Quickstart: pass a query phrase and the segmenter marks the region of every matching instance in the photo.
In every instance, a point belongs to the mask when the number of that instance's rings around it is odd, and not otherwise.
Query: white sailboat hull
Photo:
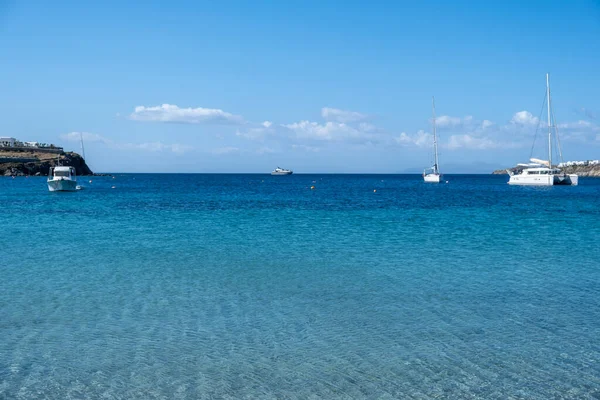
[[[441,175],[439,174],[425,174],[424,177],[424,182],[433,183],[439,183],[440,181]]]
[[[53,192],[56,191],[73,191],[77,190],[77,184],[76,180],[66,179],[56,179],[47,181],[49,191]]]
[[[511,175],[508,184],[511,185],[516,185],[539,186],[553,186],[553,175],[534,175],[536,176],[528,175]]]
[[[532,175],[522,175],[516,174],[510,176],[508,184],[512,185],[535,186],[543,186],[566,185],[574,186],[578,185],[578,175],[572,174],[569,175],[565,174]]]
[[[554,178],[554,185],[560,185],[577,186],[578,184],[578,175],[574,174],[562,174],[560,175],[555,175]]]
[[[423,174],[424,182],[429,183],[439,183],[441,179],[441,175],[439,172],[438,147],[436,128],[435,100],[432,96],[432,120],[433,136],[434,158],[434,162],[433,166],[424,170]]]
[[[571,181],[571,186],[577,186],[578,184],[578,175],[574,174],[570,174],[568,175]]]

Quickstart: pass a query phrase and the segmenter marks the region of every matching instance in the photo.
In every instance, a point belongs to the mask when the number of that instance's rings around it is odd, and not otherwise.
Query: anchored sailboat
[[[424,182],[435,183],[440,183],[441,174],[439,170],[438,155],[438,147],[436,129],[436,123],[435,104],[434,97],[432,97],[432,112],[433,116],[432,121],[433,127],[434,149],[434,164],[432,167],[425,169],[423,174]]]
[[[548,138],[548,160],[543,160],[536,158],[530,158],[531,163],[517,164],[517,171],[507,170],[510,176],[508,184],[513,185],[530,185],[539,186],[570,185],[574,186],[578,184],[578,175],[574,174],[567,174],[561,171],[559,168],[553,167],[552,160],[553,151],[552,144],[552,132],[556,129],[556,125],[551,107],[551,101],[549,81],[549,75],[546,73],[546,86]],[[558,141],[559,147],[559,154],[562,159],[562,153],[560,150],[560,144]]]

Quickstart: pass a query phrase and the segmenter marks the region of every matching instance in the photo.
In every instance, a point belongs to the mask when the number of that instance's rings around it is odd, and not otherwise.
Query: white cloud
[[[72,132],[68,133],[59,135],[61,139],[67,141],[79,142],[82,136],[84,142],[105,142],[108,140],[100,135],[92,133],[86,132]]]
[[[456,117],[445,115],[440,116],[436,117],[436,126],[440,128],[454,127],[463,126],[467,126],[473,124],[474,120],[473,116],[468,115],[464,117]]]
[[[593,130],[597,130],[599,129],[595,125],[588,121],[582,120],[580,120],[576,122],[568,123],[558,124],[558,128],[561,129],[583,129],[590,128]]]
[[[306,139],[330,141],[339,141],[343,140],[358,141],[367,141],[373,138],[371,134],[364,132],[345,123],[333,122],[327,122],[323,124],[307,121],[306,120],[295,123],[281,125],[291,131],[292,131],[297,139]]]
[[[174,143],[176,144],[171,144],[170,147],[171,151],[177,153],[183,153],[193,149],[193,147],[188,145],[180,144]]]
[[[358,129],[364,132],[373,132],[378,130],[379,129],[375,126],[371,124],[363,122],[358,125]]]
[[[260,123],[246,123],[246,127],[236,130],[236,136],[255,141],[264,142],[268,140],[287,141],[309,140],[328,141],[344,141],[364,143],[379,138],[382,132],[375,126],[366,122],[360,122],[367,118],[366,114],[325,107],[321,111],[325,122],[313,122],[306,120],[298,122],[283,124],[276,124],[267,120]]]
[[[224,111],[220,109],[214,109],[198,107],[199,108],[180,108],[176,105],[164,104],[163,105],[150,107],[140,106],[135,107],[134,112],[129,116],[131,120],[151,122],[162,122],[196,124],[204,123],[221,124],[243,124],[244,120],[241,116],[235,115]]]
[[[534,117],[530,112],[526,111],[521,111],[514,114],[510,122],[514,124],[523,125],[537,125],[539,121],[539,117]]]
[[[433,135],[422,130],[419,130],[415,135],[409,135],[404,132],[402,132],[399,136],[394,138],[395,142],[399,144],[404,146],[413,145],[419,147],[424,147],[428,146],[433,145]]]
[[[237,147],[227,146],[226,147],[222,147],[211,150],[211,154],[212,153],[216,155],[223,155],[239,153],[242,151]]]
[[[166,144],[159,141],[155,142],[129,143],[116,142],[110,139],[97,134],[86,132],[72,132],[65,134],[61,134],[60,138],[67,141],[79,142],[82,134],[84,142],[94,142],[101,143],[111,148],[119,150],[138,150],[154,152],[163,151],[171,151],[177,153],[183,153],[192,149],[193,147],[181,144]]]
[[[436,118],[436,126],[441,127],[453,126],[457,126],[462,124],[462,119],[458,117],[453,117],[445,115],[443,115]]]
[[[261,155],[264,154],[273,154],[278,152],[275,149],[265,146],[262,147],[256,150],[256,153]]]
[[[327,107],[323,107],[321,111],[321,117],[327,121],[333,121],[342,123],[346,123],[359,122],[368,119],[368,116],[359,112],[343,110],[334,108]]]
[[[597,113],[593,111],[583,107],[578,110],[578,112],[581,114],[593,120],[596,120],[597,114]]]
[[[496,148],[500,147],[500,145],[492,140],[488,138],[484,137],[478,137],[472,136],[468,134],[463,134],[459,135],[451,135],[446,146],[446,147],[452,150],[461,148],[482,150]]]
[[[271,121],[265,121],[257,126],[244,130],[236,130],[236,136],[242,137],[246,139],[258,141],[264,141],[267,137],[276,135],[276,128]]]
[[[156,142],[132,143],[128,143],[116,144],[113,146],[119,149],[123,149],[140,150],[154,152],[169,151],[177,153],[183,153],[194,148],[191,146],[179,144],[166,144],[158,141]]]
[[[394,138],[395,141],[400,144],[412,144],[413,142],[412,138],[404,132],[402,132],[398,137]]]
[[[305,145],[299,144],[293,144],[291,147],[294,149],[309,152],[319,152],[321,149],[318,147]]]
[[[486,129],[490,127],[495,124],[493,122],[488,120],[484,120],[481,125],[482,129]]]
[[[561,141],[568,141],[582,143],[594,143],[597,139],[598,132],[600,132],[600,126],[588,121],[582,120],[578,120],[580,121],[563,123],[557,126]]]
[[[241,130],[236,131],[236,136],[242,137],[251,140],[263,141],[268,136],[269,132],[267,129],[263,128],[250,128],[250,129],[243,131],[239,131]]]

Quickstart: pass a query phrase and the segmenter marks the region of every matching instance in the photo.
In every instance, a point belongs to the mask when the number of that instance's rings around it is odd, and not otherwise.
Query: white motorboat
[[[270,175],[290,175],[294,172],[291,170],[284,169],[282,168],[278,167],[270,173],[272,174]]]
[[[556,124],[553,117],[553,112],[551,106],[551,101],[549,81],[549,74],[546,75],[547,122],[548,128],[548,160],[543,160],[535,158],[530,159],[531,163],[522,164],[518,164],[516,171],[508,170],[509,178],[508,184],[513,185],[550,186],[557,185],[569,185],[573,186],[578,185],[578,175],[574,174],[566,174],[552,164],[553,148],[553,130],[556,131]],[[560,158],[562,159],[562,152],[560,148],[560,142],[557,141]]]
[[[435,104],[433,96],[432,98],[432,112],[433,116],[432,120],[433,128],[434,150],[434,165],[431,167],[424,170],[423,174],[424,182],[433,183],[439,183],[441,178],[441,174],[439,170],[438,153],[438,147],[436,129],[436,125]]]
[[[74,167],[66,166],[57,166],[52,168],[51,166],[47,181],[49,191],[53,192],[56,191],[73,191],[77,190],[77,186],[76,172]]]

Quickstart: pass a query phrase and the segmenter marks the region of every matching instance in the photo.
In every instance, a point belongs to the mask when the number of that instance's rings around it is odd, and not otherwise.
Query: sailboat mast
[[[434,173],[438,174],[439,173],[438,162],[438,152],[437,143],[436,124],[435,103],[434,96],[432,96],[432,114],[433,116],[432,121],[433,125],[434,147],[434,158],[435,156],[434,165]]]
[[[549,79],[549,75],[547,72],[546,76],[547,88],[547,96],[548,118],[548,152],[549,168],[552,168],[552,141],[551,112],[551,103],[550,94]]]
[[[85,161],[85,152],[84,148],[83,137],[82,132],[80,132],[80,139],[82,152],[82,156]]]

